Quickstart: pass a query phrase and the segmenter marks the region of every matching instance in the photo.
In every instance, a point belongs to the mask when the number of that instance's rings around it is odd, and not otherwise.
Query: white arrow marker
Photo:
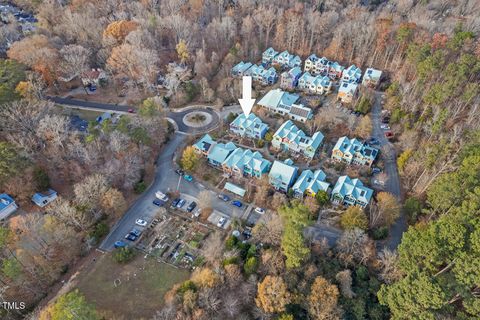
[[[248,116],[250,113],[252,109],[255,102],[255,101],[256,100],[251,98],[252,85],[252,80],[251,76],[243,76],[242,82],[243,84],[243,96],[239,101],[240,104],[245,115]]]

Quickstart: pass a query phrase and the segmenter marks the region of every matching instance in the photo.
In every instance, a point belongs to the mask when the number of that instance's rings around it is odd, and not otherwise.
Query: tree
[[[194,171],[194,170],[197,166],[200,160],[200,158],[193,147],[191,146],[187,146],[183,152],[182,157],[180,162],[183,169],[187,171]]]
[[[329,197],[327,192],[322,190],[319,190],[315,195],[315,199],[316,199],[318,203],[321,207],[325,205],[329,202]]]
[[[340,312],[337,306],[338,299],[339,293],[338,288],[334,285],[330,284],[325,278],[318,276],[320,277],[315,278],[314,282],[312,285],[310,293],[307,298],[308,304],[308,310],[311,316],[317,319],[340,319]]]
[[[208,209],[212,207],[212,196],[211,192],[207,190],[204,190],[200,192],[197,197],[198,199],[198,204],[200,208],[204,209]]]
[[[139,115],[147,119],[150,119],[160,115],[160,108],[161,108],[155,99],[151,97],[144,100],[138,111]]]
[[[104,31],[103,34],[104,37],[111,37],[115,39],[118,43],[123,42],[129,33],[137,29],[139,24],[134,21],[121,20],[117,21],[114,21],[109,24]]]
[[[250,275],[255,273],[258,267],[258,262],[256,257],[251,257],[247,259],[244,264],[244,270],[247,275]]]
[[[202,269],[195,270],[195,271],[192,276],[191,279],[198,287],[204,287],[211,288],[215,286],[219,283],[220,279],[219,277],[212,269],[208,268],[200,268]]]
[[[84,206],[89,209],[94,209],[99,205],[100,201],[105,194],[109,189],[109,183],[104,175],[98,174],[94,174],[85,178],[85,180],[81,182],[74,185],[75,200],[79,205]]]
[[[103,210],[109,214],[121,214],[125,211],[127,207],[127,203],[122,193],[118,189],[114,188],[109,188],[103,195],[100,200],[100,204]]]
[[[8,178],[17,173],[21,167],[23,162],[24,162],[19,155],[16,149],[10,143],[4,142],[0,142],[0,182],[4,182]]]
[[[341,271],[336,274],[335,279],[339,282],[342,295],[347,298],[352,299],[355,295],[355,294],[352,290],[351,285],[352,287],[352,282],[351,271],[348,269]]]
[[[90,50],[83,47],[79,45],[67,45],[62,48],[59,53],[61,58],[60,66],[60,70],[62,73],[62,77],[67,81],[79,75],[83,72],[87,70],[89,66],[89,62],[91,53]]]
[[[15,90],[17,86],[21,81],[25,80],[25,67],[21,64],[14,60],[6,59],[0,59],[0,105],[13,100],[19,98],[19,96]]]
[[[264,208],[267,204],[268,195],[270,188],[270,186],[267,175],[263,175],[257,182],[255,186],[254,201],[258,206],[263,206]]]
[[[340,222],[343,229],[349,230],[353,229],[358,228],[365,231],[368,227],[368,219],[362,208],[357,206],[349,206],[344,212],[341,217]]]
[[[100,319],[93,305],[90,304],[86,301],[84,296],[77,290],[75,290],[61,296],[52,304],[46,307],[41,313],[39,319],[42,320],[69,320],[84,319],[93,320]]]
[[[277,246],[280,245],[282,237],[283,225],[281,217],[277,214],[270,210],[268,210],[263,216],[262,220],[254,226],[252,231],[255,237],[256,238],[265,243],[267,243],[273,246]]]
[[[387,192],[379,192],[377,195],[377,202],[376,206],[378,210],[378,214],[370,214],[370,223],[372,227],[378,227],[379,225],[386,226],[391,226],[400,215],[400,206],[395,196]]]
[[[359,136],[364,139],[366,139],[371,135],[372,131],[372,122],[370,117],[368,116],[363,116],[355,130],[355,134]]]
[[[308,208],[311,214],[310,216],[313,217],[315,217],[320,207],[316,199],[310,196],[308,196],[304,198],[304,203],[307,208]]]
[[[190,54],[186,43],[182,38],[179,43],[176,46],[176,48],[177,54],[182,64],[185,64],[189,59],[190,58]]]
[[[297,201],[296,201],[290,206],[286,206],[282,207],[278,210],[284,222],[284,229],[281,246],[286,259],[286,264],[287,268],[296,268],[300,266],[305,259],[309,256],[310,252],[309,248],[305,246],[303,234],[303,229],[308,225],[310,212],[307,207]]]
[[[281,277],[267,275],[262,282],[258,283],[257,292],[257,296],[255,300],[257,306],[266,312],[273,313],[277,313],[285,311],[285,306],[291,302],[291,294],[287,291],[287,287],[284,281]]]
[[[359,102],[355,109],[357,111],[365,115],[365,114],[369,113],[372,106],[372,104],[371,100],[365,95],[361,97]]]
[[[404,211],[407,216],[410,223],[414,223],[415,222],[422,211],[422,203],[417,198],[413,197],[408,197],[405,201],[403,208]]]
[[[271,142],[273,139],[273,135],[269,130],[265,135],[264,139],[266,140],[264,141]]]
[[[135,256],[135,251],[133,248],[127,247],[122,247],[114,250],[112,256],[115,261],[119,263],[126,263],[132,260]]]

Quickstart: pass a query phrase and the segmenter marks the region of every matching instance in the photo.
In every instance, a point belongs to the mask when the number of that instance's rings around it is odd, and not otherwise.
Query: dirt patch
[[[178,269],[164,263],[158,262],[154,259],[146,259],[140,253],[135,260],[126,265],[117,264],[108,253],[98,259],[90,271],[78,277],[78,288],[85,296],[88,301],[95,304],[98,311],[107,319],[150,319],[156,311],[160,309],[163,303],[163,297],[167,291],[171,289],[174,284],[182,282],[189,278],[189,271],[184,269]]]

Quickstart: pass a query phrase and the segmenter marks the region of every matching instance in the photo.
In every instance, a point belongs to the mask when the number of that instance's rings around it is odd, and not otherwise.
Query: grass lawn
[[[189,278],[189,271],[175,268],[166,264],[157,262],[153,259],[145,260],[142,254],[138,255],[135,260],[125,265],[121,265],[112,260],[111,254],[107,254],[98,259],[90,271],[79,277],[77,288],[86,296],[87,301],[94,303],[98,311],[107,319],[150,319],[156,311],[160,309],[163,303],[163,296],[174,284],[182,282]],[[117,281],[117,287],[114,286]]]
[[[90,110],[77,109],[64,107],[60,107],[59,109],[61,114],[66,115],[74,115],[78,116],[82,119],[89,121],[94,121],[99,116],[103,114],[103,112],[101,112]]]

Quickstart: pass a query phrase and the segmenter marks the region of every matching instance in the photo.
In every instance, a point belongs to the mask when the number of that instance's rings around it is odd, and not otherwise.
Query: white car
[[[225,217],[221,217],[217,224],[217,227],[222,228],[226,222],[227,220]]]
[[[201,215],[202,209],[200,208],[193,213],[192,214],[192,218],[197,218]]]
[[[157,191],[155,194],[156,197],[161,200],[165,202],[167,202],[169,199],[167,195],[160,191]]]
[[[382,180],[378,180],[376,179],[372,182],[377,185],[384,186],[385,184],[386,183]]]
[[[265,210],[263,208],[257,207],[256,206],[255,211],[256,213],[260,214],[264,214],[265,212]]]
[[[388,130],[390,130],[390,128],[387,124],[383,124],[379,127],[381,127],[381,129]]]
[[[148,225],[146,224],[148,224],[146,220],[142,219],[136,219],[135,223],[136,225],[144,227]]]

